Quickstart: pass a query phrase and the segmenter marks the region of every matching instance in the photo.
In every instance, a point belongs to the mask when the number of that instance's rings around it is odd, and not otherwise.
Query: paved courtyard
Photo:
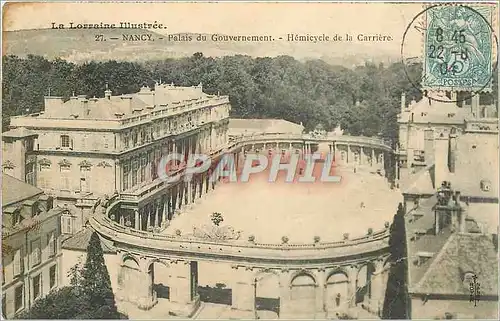
[[[174,218],[166,233],[173,234],[177,228],[185,235],[193,233],[193,228],[208,228],[212,226],[210,215],[215,212],[221,213],[224,221],[219,225],[231,227],[240,232],[240,238],[246,239],[251,235],[255,236],[255,241],[261,243],[281,243],[282,236],[287,236],[290,243],[312,243],[316,235],[323,241],[332,241],[341,240],[345,232],[352,238],[366,235],[368,229],[378,230],[383,228],[385,221],[391,222],[396,211],[398,202],[402,201],[401,194],[396,190],[391,190],[385,178],[377,174],[358,169],[355,174],[353,168],[336,168],[335,173],[342,176],[342,183],[320,182],[310,183],[284,182],[285,172],[281,174],[276,182],[269,182],[269,172],[252,174],[249,182],[223,183],[200,200],[189,209]]]

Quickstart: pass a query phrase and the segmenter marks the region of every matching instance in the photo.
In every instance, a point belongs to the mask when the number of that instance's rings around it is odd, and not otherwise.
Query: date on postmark
[[[440,5],[432,7],[425,11],[424,47],[422,87],[429,90],[474,91],[491,91],[491,82],[493,71],[494,54],[492,20],[492,6],[471,7],[460,5]]]

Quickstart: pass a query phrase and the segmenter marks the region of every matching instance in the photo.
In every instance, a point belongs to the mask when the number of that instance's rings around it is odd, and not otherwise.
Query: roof
[[[407,110],[401,113],[399,117],[399,122],[405,123],[410,121],[413,115],[412,123],[421,123],[428,124],[426,123],[442,124],[462,124],[466,118],[472,117],[471,109],[458,107],[457,104],[445,96],[439,98],[440,101],[427,98],[422,98],[419,102],[409,105]]]
[[[401,182],[405,187],[402,194],[423,195],[431,195],[435,193],[436,189],[434,178],[434,171],[435,165],[434,164],[426,167],[413,176],[409,182]]]
[[[498,295],[498,262],[497,251],[493,243],[492,238],[481,234],[452,234],[443,247],[422,278],[414,288],[415,292],[423,293],[442,294],[459,294],[470,295],[469,283],[464,281],[464,274],[469,271],[476,275],[481,286],[481,295]]]
[[[253,133],[296,133],[301,134],[304,128],[302,125],[281,119],[235,119],[231,118],[229,122],[229,131],[235,133],[246,133],[244,132]]]
[[[38,136],[38,134],[33,131],[28,129],[24,127],[20,127],[18,128],[12,129],[8,131],[2,133],[2,137],[17,138],[21,138],[33,136]]]
[[[25,200],[43,193],[41,189],[21,181],[7,174],[2,174],[2,207]]]
[[[62,248],[65,249],[82,251],[86,251],[91,237],[94,232],[93,228],[87,227],[70,237],[63,241]],[[101,242],[101,246],[103,250],[103,253],[116,253],[116,250],[113,245],[110,241],[106,240],[99,236]]]
[[[483,197],[498,198],[499,172],[499,161],[498,157],[499,149],[499,140],[497,134],[484,134],[468,133],[458,137],[457,142],[455,172],[448,175],[454,189],[460,190],[464,196]],[[490,188],[486,191],[481,189],[481,181],[489,182]]]

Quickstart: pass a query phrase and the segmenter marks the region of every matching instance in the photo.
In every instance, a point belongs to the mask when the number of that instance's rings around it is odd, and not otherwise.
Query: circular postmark
[[[432,5],[426,8],[414,17],[405,30],[401,46],[401,58],[405,73],[412,86],[430,99],[442,102],[454,102],[465,101],[478,94],[491,91],[491,87],[494,73],[497,69],[498,60],[497,55],[498,41],[492,26],[494,11],[492,5],[484,5],[480,7],[473,8],[469,6],[444,4],[445,5]],[[461,92],[460,98],[445,99],[445,97],[436,95],[429,95],[429,92],[447,92]]]

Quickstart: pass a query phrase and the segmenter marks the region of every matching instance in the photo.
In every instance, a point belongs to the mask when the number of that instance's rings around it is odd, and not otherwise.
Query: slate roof
[[[20,127],[18,128],[12,129],[8,131],[2,133],[2,137],[17,138],[21,138],[33,136],[38,136],[38,134],[33,131],[28,129],[24,127]]]
[[[417,285],[415,286],[414,291],[421,293],[446,294],[459,294],[470,295],[469,283],[463,281],[465,272],[472,272],[476,275],[481,286],[481,295],[498,295],[498,254],[492,241],[492,237],[480,234],[452,234],[447,241],[445,245]]]
[[[91,227],[85,227],[84,229],[75,234],[63,241],[62,248],[65,249],[82,251],[86,251],[91,237],[94,231]],[[103,253],[116,253],[116,250],[111,241],[106,240],[100,237],[101,242],[101,246],[103,250]]]
[[[41,189],[26,183],[11,176],[6,174],[2,174],[2,207],[5,207],[11,204],[19,202],[25,200],[43,193]]]
[[[409,106],[408,109],[401,113],[398,121],[404,123],[409,122],[413,113],[413,123],[420,123],[425,124],[429,123],[438,124],[462,124],[466,118],[472,117],[472,114],[469,108],[463,108],[459,107],[444,95],[443,97],[439,97],[439,101],[426,98],[421,99],[420,101]]]

